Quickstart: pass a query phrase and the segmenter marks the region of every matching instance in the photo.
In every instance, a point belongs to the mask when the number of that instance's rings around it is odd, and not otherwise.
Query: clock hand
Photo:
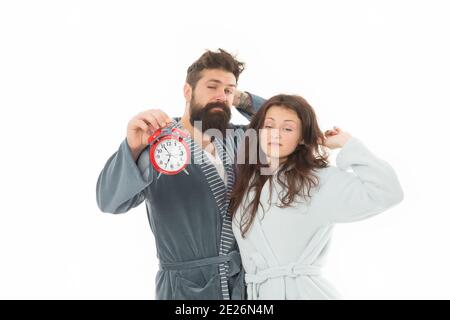
[[[175,158],[179,160],[181,160],[180,157],[173,155],[168,151],[164,145],[163,146],[163,147],[167,152],[169,155],[170,156]]]
[[[164,145],[163,146],[163,147],[169,155],[170,156],[172,156],[172,154],[168,151]]]
[[[171,156],[169,153],[169,157],[167,162],[166,163],[164,168],[167,168],[167,166],[170,160]]]

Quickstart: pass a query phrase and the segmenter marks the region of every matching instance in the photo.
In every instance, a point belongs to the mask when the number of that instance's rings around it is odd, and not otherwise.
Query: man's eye
[[[213,87],[209,86],[208,88],[212,89],[216,89],[216,87]]]
[[[227,89],[226,88],[225,93],[230,94],[234,93],[233,92],[232,90]]]

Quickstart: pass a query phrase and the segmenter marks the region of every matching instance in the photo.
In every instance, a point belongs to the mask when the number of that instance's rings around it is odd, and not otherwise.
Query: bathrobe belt
[[[240,254],[236,249],[227,254],[223,255],[205,258],[180,262],[159,262],[160,270],[178,270],[195,268],[210,265],[218,265],[221,263],[229,262],[229,271],[228,276],[230,277],[237,274],[241,271],[241,259]]]
[[[248,288],[248,300],[258,299],[259,295],[259,289],[260,285],[269,279],[273,279],[277,278],[281,279],[282,289],[284,292],[284,299],[285,297],[285,290],[286,288],[285,277],[295,278],[299,276],[317,276],[321,274],[321,268],[317,266],[300,264],[301,263],[291,263],[284,266],[280,266],[268,268],[259,271],[254,274],[246,273],[245,278]]]

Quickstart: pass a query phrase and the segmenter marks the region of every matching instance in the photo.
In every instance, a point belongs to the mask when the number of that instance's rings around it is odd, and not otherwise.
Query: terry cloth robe
[[[280,208],[283,191],[274,174],[272,198],[269,198],[269,179],[263,187],[260,199],[264,212],[260,206],[248,232],[243,239],[240,232],[239,223],[244,208],[254,196],[254,191],[249,193],[249,198],[244,200],[233,219],[233,231],[237,240],[246,274],[245,278],[247,286],[248,299],[339,299],[340,295],[327,280],[321,276],[321,269],[328,251],[333,227],[337,223],[355,221],[368,218],[383,211],[403,200],[403,192],[395,173],[389,164],[375,156],[356,138],[352,137],[339,152],[336,159],[336,165],[316,170],[315,174],[319,179],[319,185],[311,190],[311,199],[300,198],[288,208]],[[350,167],[354,172],[349,172]]]
[[[97,184],[97,203],[101,211],[111,213],[124,213],[145,201],[150,226],[154,235],[160,268],[156,276],[156,299],[245,299],[244,275],[238,249],[232,232],[230,216],[226,214],[229,202],[229,196],[234,183],[234,169],[233,162],[238,143],[244,134],[245,126],[230,125],[233,135],[226,136],[223,142],[215,138],[216,155],[221,158],[225,168],[225,182],[220,177],[215,166],[199,145],[189,138],[185,139],[191,151],[191,161],[187,166],[188,176],[183,171],[176,175],[162,175],[157,179],[158,173],[149,162],[149,146],[141,154],[136,162],[133,161],[126,138],[121,144],[117,152],[110,157],[100,175]],[[258,110],[264,100],[257,96],[251,95],[253,111]],[[248,119],[251,113],[238,109]],[[181,124],[177,121],[175,126],[180,128]]]

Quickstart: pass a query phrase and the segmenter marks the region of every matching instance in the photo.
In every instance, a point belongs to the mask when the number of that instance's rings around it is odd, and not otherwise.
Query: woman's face
[[[301,122],[295,111],[282,106],[274,105],[267,110],[263,125],[260,132],[260,144],[262,149],[266,156],[273,159],[277,159],[277,157],[281,164],[294,151],[302,139],[301,134]]]

